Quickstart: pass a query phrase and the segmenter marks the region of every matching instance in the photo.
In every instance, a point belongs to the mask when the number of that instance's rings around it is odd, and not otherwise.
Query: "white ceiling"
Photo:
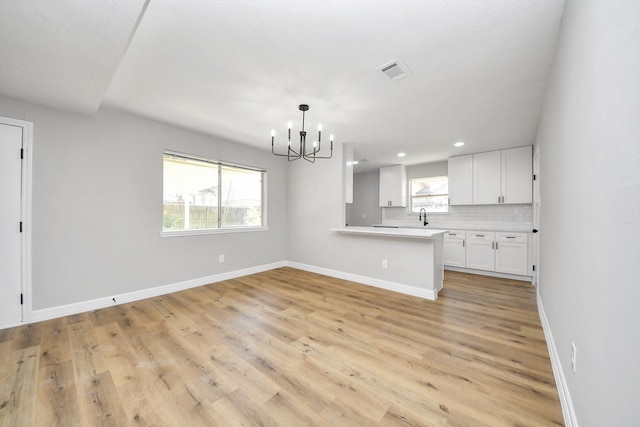
[[[322,121],[324,134],[334,133],[337,141],[355,144],[357,159],[365,157],[375,164],[401,163],[395,153],[406,151],[405,164],[442,160],[450,155],[533,144],[546,79],[553,56],[564,0],[322,0],[216,0],[153,0],[67,1],[7,0],[0,7],[0,94],[86,114],[94,114],[102,104],[268,150],[272,127],[282,136],[290,119],[296,133],[300,127],[299,103],[309,103],[306,130],[312,130]],[[405,63],[413,75],[399,81],[391,81],[376,68],[397,58]],[[459,139],[467,143],[462,149],[452,147]]]

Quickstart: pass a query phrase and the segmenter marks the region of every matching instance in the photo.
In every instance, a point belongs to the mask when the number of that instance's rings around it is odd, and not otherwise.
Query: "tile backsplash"
[[[489,205],[467,206],[449,206],[449,212],[445,214],[428,214],[429,226],[451,229],[503,230],[508,231],[531,231],[533,224],[533,210],[532,205],[526,204],[522,205]],[[419,226],[418,213],[408,213],[408,208],[382,208],[382,225]]]

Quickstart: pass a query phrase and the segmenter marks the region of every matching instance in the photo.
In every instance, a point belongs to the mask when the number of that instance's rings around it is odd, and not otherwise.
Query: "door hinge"
[[[21,220],[19,226],[19,230],[22,234],[23,230],[23,223]]]
[[[536,271],[536,267],[537,266],[533,265],[533,271]]]
[[[23,159],[24,157],[24,150],[25,149],[21,148],[20,153],[20,158]]]
[[[23,305],[23,295],[21,292],[20,299],[20,304]]]

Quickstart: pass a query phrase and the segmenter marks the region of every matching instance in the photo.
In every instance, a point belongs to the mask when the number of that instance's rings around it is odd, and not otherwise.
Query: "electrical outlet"
[[[388,267],[388,260],[384,259],[382,261],[382,268],[387,269]]]
[[[574,343],[571,343],[571,364],[572,370],[575,374],[576,370],[576,348]]]
[[[219,255],[219,263],[223,263],[225,259],[224,255]]]

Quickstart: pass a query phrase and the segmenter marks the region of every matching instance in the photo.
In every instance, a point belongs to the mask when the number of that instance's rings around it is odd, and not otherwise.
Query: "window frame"
[[[432,179],[441,178],[446,178],[448,186],[449,179],[448,175],[437,175],[435,176],[431,176],[411,178],[409,180],[409,201],[410,199],[409,208],[409,214],[419,213],[420,210],[414,211],[414,197],[436,197],[447,196],[447,209],[445,212],[429,211],[427,210],[426,214],[433,215],[442,215],[449,214],[449,209],[450,205],[449,200],[449,193],[443,194],[432,195],[422,196],[413,196],[413,182],[415,181]]]
[[[162,189],[163,187],[162,204],[164,208],[164,161],[167,156],[185,160],[205,163],[215,165],[218,170],[218,185],[221,185],[222,167],[227,167],[248,170],[262,173],[261,187],[261,212],[262,224],[259,226],[246,226],[222,227],[219,219],[219,228],[175,230],[164,230],[164,223],[160,232],[160,237],[174,237],[196,235],[238,233],[264,231],[268,231],[267,218],[267,169],[220,160],[169,150],[163,150],[162,159],[163,168],[162,177],[163,180]],[[218,213],[222,208],[221,193],[218,196]]]

